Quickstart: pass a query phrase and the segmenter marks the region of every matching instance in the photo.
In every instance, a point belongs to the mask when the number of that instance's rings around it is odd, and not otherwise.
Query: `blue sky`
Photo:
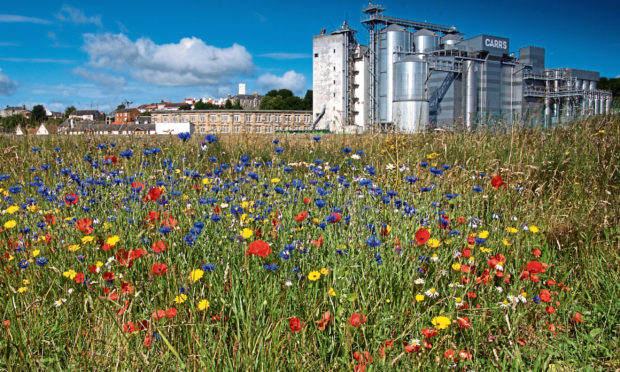
[[[108,111],[126,99],[137,104],[155,102],[163,99],[178,102],[187,97],[219,97],[236,93],[238,83],[245,82],[250,92],[286,87],[301,95],[312,86],[312,37],[325,28],[330,31],[339,27],[345,18],[358,33],[358,42],[367,43],[367,33],[359,23],[366,1],[247,1],[193,2],[125,1],[54,2],[41,0],[28,2],[6,1],[0,9],[0,106],[24,104],[29,107],[39,103],[59,112],[69,105]],[[617,17],[620,7],[617,1],[526,1],[507,3],[501,2],[445,0],[439,3],[428,1],[382,1],[387,15],[457,27],[467,37],[488,34],[510,38],[510,50],[516,52],[521,46],[533,45],[546,48],[546,67],[569,67],[600,71],[602,76],[614,77],[620,74],[620,38],[617,31]]]

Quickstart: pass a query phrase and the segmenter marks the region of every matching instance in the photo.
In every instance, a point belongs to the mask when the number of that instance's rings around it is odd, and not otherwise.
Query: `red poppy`
[[[64,200],[66,205],[74,205],[78,203],[79,199],[79,198],[76,193],[71,193],[66,195]]]
[[[354,313],[348,320],[349,324],[353,326],[354,327],[359,327],[364,324],[366,323],[367,319],[364,315],[358,313]]]
[[[89,266],[89,272],[92,274],[94,274],[98,272],[98,267],[96,265],[93,265]]]
[[[271,249],[268,243],[262,240],[258,240],[249,244],[248,250],[246,251],[246,255],[250,256],[251,255],[256,255],[264,258],[270,255],[271,253]]]
[[[464,248],[461,253],[462,257],[467,258],[471,257],[471,249],[469,248]]]
[[[160,215],[159,213],[155,211],[150,211],[147,216],[147,220],[150,222],[154,222],[159,220]]]
[[[297,332],[301,331],[301,323],[300,319],[295,317],[291,317],[290,319],[289,317],[289,327],[291,331],[292,332]]]
[[[336,223],[340,221],[341,219],[341,215],[339,213],[335,212],[333,212],[331,216],[333,217],[329,219],[329,223]]]
[[[361,353],[357,350],[353,355],[353,357],[356,361],[362,365],[373,363],[374,359],[371,354],[367,351],[365,351]]]
[[[78,284],[84,283],[85,277],[84,273],[77,273],[75,277],[74,276],[74,281]]]
[[[426,328],[424,329],[423,329],[421,333],[425,338],[429,338],[433,337],[437,335],[437,331],[434,329]]]
[[[573,323],[581,323],[583,322],[583,318],[582,320],[583,315],[578,312],[577,312],[572,319]]]
[[[139,182],[132,182],[131,185],[132,189],[134,189],[138,192],[140,192],[143,188],[144,190],[145,185],[143,183]]]
[[[167,264],[163,263],[154,263],[152,267],[152,271],[154,275],[162,275],[166,273],[168,268]]]
[[[547,306],[545,309],[546,313],[551,314],[552,314],[556,311],[555,310],[552,306]]]
[[[539,295],[540,300],[544,302],[551,302],[551,293],[546,289],[542,289]]]
[[[175,308],[170,308],[166,310],[166,317],[171,318],[172,318],[176,317],[177,313],[177,309]]]
[[[536,257],[540,257],[541,253],[541,251],[540,250],[536,248],[536,249],[533,250],[533,255]]]
[[[150,333],[147,333],[143,342],[143,346],[148,347],[150,347],[152,345],[153,337]]]
[[[126,311],[129,305],[130,300],[126,300],[123,307],[119,309],[116,313],[116,315],[123,315]]]
[[[112,272],[107,272],[103,273],[103,278],[106,280],[114,280],[115,276],[116,275]]]
[[[452,349],[447,349],[443,354],[445,358],[447,358],[449,360],[453,360],[454,357],[456,353],[456,351]]]
[[[56,217],[52,214],[48,214],[43,218],[45,218],[45,222],[50,225],[54,225],[56,222]]]
[[[83,218],[83,219],[78,220],[76,224],[76,229],[81,231],[84,235],[88,235],[92,233],[93,231],[92,224],[92,220],[91,220],[87,218]]]
[[[121,285],[121,293],[124,294],[128,295],[132,294],[135,290],[135,288],[131,283],[127,282],[122,282]]]
[[[459,355],[460,358],[464,360],[467,359],[471,359],[472,356],[471,353],[466,350],[461,350],[458,355]]]
[[[167,248],[166,244],[162,241],[160,240],[161,241],[154,242],[152,245],[152,250],[156,253],[160,253],[166,250]]]
[[[422,245],[426,243],[430,238],[430,232],[424,228],[420,228],[415,234],[415,238],[418,245]]]
[[[10,320],[6,320],[2,322],[3,326],[7,327],[10,326],[11,322]]]
[[[463,224],[467,221],[466,220],[465,217],[458,217],[457,220],[458,223]]]
[[[421,347],[421,345],[406,345],[404,349],[406,353],[411,353],[419,351]]]
[[[326,326],[329,322],[329,321],[333,320],[333,319],[329,311],[325,311],[327,312],[324,312],[321,320],[316,322],[318,326],[318,329],[322,331],[325,330]]]
[[[220,206],[218,205],[216,205],[214,209],[214,213],[219,214],[221,211]]]
[[[526,270],[533,274],[542,273],[546,272],[545,271],[545,265],[537,261],[531,261],[526,265]]]
[[[307,211],[303,211],[296,215],[295,220],[295,221],[300,222],[304,221],[307,217],[308,216],[308,212]]]
[[[491,182],[492,188],[493,186],[495,190],[497,190],[502,186],[506,187],[506,183],[505,183],[500,175],[497,175],[492,178]]]
[[[104,161],[107,162],[115,163],[117,162],[117,158],[113,155],[106,155],[108,156],[104,156]]]
[[[166,316],[166,311],[162,309],[157,309],[159,310],[154,311],[151,315],[152,318],[156,320],[163,318]]]
[[[317,247],[321,247],[323,242],[323,235],[322,235],[316,240],[312,240],[311,243]]]
[[[154,187],[149,190],[148,195],[143,198],[143,201],[147,202],[150,201],[157,201],[162,194],[163,193],[161,189],[157,187]]]
[[[457,317],[457,320],[459,324],[459,328],[464,329],[462,328],[467,328],[471,327],[471,324],[468,318],[469,317]]]
[[[303,203],[307,205],[310,204],[311,200],[310,199],[306,197],[306,198],[303,199]]]

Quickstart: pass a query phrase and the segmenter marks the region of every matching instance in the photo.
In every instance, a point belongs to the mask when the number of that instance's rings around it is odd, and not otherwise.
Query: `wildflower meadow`
[[[619,116],[604,116],[547,129],[479,130],[472,133],[372,134],[356,135],[322,134],[135,136],[33,136],[0,138],[0,366],[3,370],[382,371],[416,370],[617,370],[620,366],[619,148],[620,122]]]

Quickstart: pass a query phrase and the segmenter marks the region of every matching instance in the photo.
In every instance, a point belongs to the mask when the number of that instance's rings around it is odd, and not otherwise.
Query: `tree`
[[[231,99],[227,99],[225,103],[224,108],[229,110],[233,108],[233,105],[231,101],[229,100]]]
[[[31,119],[33,123],[39,123],[45,119],[46,117],[46,112],[45,108],[41,105],[35,105],[31,113]]]
[[[179,110],[191,110],[191,108],[192,108],[190,104],[186,103],[182,104],[179,108]]]
[[[312,110],[312,91],[308,91],[304,99],[294,95],[289,89],[282,89],[269,91],[261,101],[259,108],[261,110]]]
[[[74,106],[70,106],[65,109],[64,116],[66,118],[74,112],[76,111],[76,108]]]
[[[122,110],[126,108],[127,107],[123,104],[119,104],[116,109],[117,110]]]
[[[2,127],[7,130],[12,130],[20,124],[24,123],[24,118],[23,116],[19,114],[15,114],[7,117],[2,118],[0,122]]]
[[[146,112],[142,112],[140,116],[151,116],[151,112],[149,111],[144,111]]]
[[[308,89],[303,100],[303,110],[312,110],[313,106],[313,91]]]
[[[243,109],[240,103],[240,100],[238,99],[236,99],[232,107],[232,109],[241,110]]]

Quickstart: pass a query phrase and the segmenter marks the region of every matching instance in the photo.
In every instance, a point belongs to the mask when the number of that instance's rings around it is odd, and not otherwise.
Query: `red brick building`
[[[114,121],[110,124],[133,124],[138,116],[140,116],[140,111],[136,108],[130,108],[126,109],[116,110],[114,113]]]

